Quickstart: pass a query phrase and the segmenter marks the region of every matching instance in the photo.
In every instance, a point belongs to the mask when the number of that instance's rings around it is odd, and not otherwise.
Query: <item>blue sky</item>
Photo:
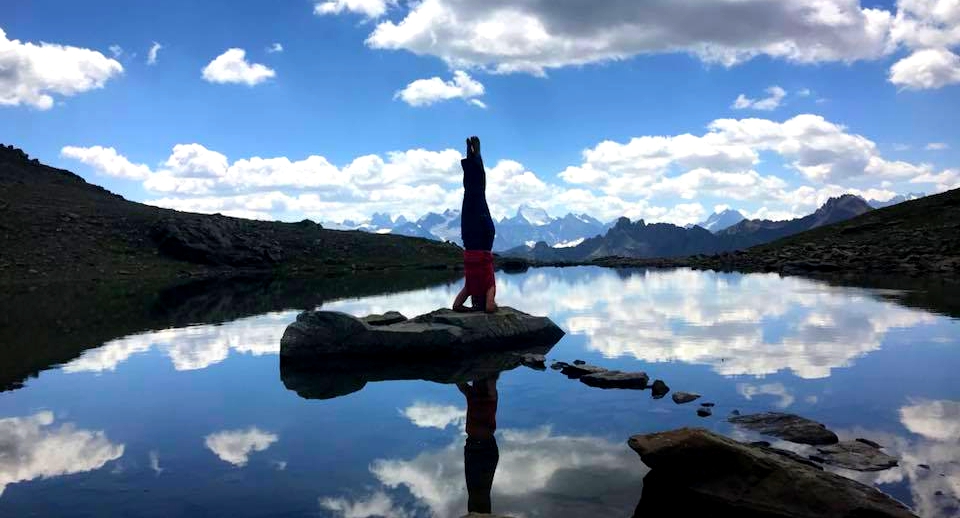
[[[408,217],[459,206],[459,157],[464,136],[480,134],[490,181],[488,195],[496,216],[511,215],[521,203],[545,207],[552,215],[584,211],[606,220],[618,216],[686,223],[700,220],[722,204],[755,216],[779,218],[809,213],[830,196],[849,191],[880,199],[911,191],[935,192],[960,185],[955,119],[960,110],[960,5],[954,0],[904,0],[869,4],[852,0],[593,1],[587,2],[426,0],[415,5],[401,0],[293,0],[286,2],[19,2],[0,14],[0,84],[0,140],[134,200],[186,210],[265,218],[337,221],[383,211]],[[149,48],[159,43],[155,63],[148,63]]]

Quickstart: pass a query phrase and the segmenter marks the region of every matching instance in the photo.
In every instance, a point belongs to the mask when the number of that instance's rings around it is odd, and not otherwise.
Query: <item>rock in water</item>
[[[567,376],[571,379],[577,379],[586,375],[606,372],[607,369],[600,367],[586,364],[574,365],[567,364],[561,369],[561,373]]]
[[[677,391],[672,394],[672,400],[677,404],[684,404],[695,400],[701,397],[701,394],[682,392],[684,391]]]
[[[522,365],[537,370],[546,370],[546,364],[545,366],[546,359],[543,354],[528,353],[520,355],[520,361]]]
[[[708,408],[698,408],[696,414],[700,417],[708,417],[712,415],[712,411]]]
[[[827,445],[837,443],[839,440],[835,433],[829,430],[822,424],[796,415],[776,412],[763,413],[729,417],[729,421],[745,428],[793,442],[812,445]]]
[[[372,326],[379,326],[390,325],[406,321],[407,317],[396,311],[389,311],[383,314],[375,314],[360,318],[362,321]]]
[[[649,379],[646,373],[642,372],[634,372],[628,373],[617,371],[607,371],[585,375],[579,378],[582,383],[592,387],[608,389],[636,389],[641,390],[646,388]]]
[[[361,357],[428,358],[450,356],[466,356],[480,352],[526,349],[557,343],[565,333],[548,318],[532,316],[509,307],[502,307],[495,313],[490,314],[479,312],[458,313],[448,309],[442,309],[395,324],[374,326],[345,313],[315,310],[300,313],[295,321],[287,327],[281,339],[280,356],[288,360],[295,358],[306,360],[334,357]]]
[[[764,448],[751,447],[702,429],[682,429],[672,431],[631,437],[628,444],[652,470],[644,479],[642,497],[633,516],[718,516],[799,518],[854,517],[878,517],[905,518],[914,516],[903,505],[875,489],[838,475],[820,470]]]
[[[651,387],[652,397],[655,399],[660,399],[664,397],[670,390],[668,386],[662,380],[658,379],[653,382]]]
[[[897,466],[897,459],[858,439],[854,441],[846,441],[818,449],[823,463],[858,471],[882,471]]]

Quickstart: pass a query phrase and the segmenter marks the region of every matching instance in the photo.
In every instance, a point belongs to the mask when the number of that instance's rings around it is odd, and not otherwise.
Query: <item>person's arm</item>
[[[467,289],[465,285],[457,295],[454,302],[452,307],[453,311],[462,312],[468,311],[464,304],[468,296]]]
[[[496,292],[496,286],[495,284],[487,290],[486,297],[485,311],[488,313],[495,313],[498,309],[495,302]]]

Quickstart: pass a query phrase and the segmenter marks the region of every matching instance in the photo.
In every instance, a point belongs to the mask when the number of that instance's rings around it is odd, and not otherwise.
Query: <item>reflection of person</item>
[[[478,137],[474,136],[467,139],[467,157],[462,160],[464,194],[461,213],[461,235],[464,246],[465,285],[456,297],[453,306],[454,311],[466,311],[464,304],[468,296],[472,299],[473,310],[484,310],[488,312],[495,312],[497,308],[495,301],[496,289],[494,273],[492,248],[495,235],[495,226],[485,196],[486,181]]]
[[[499,459],[499,450],[494,434],[496,427],[496,415],[498,396],[496,385],[498,375],[492,377],[473,381],[472,385],[467,383],[461,383],[457,386],[467,399],[466,428],[467,437],[464,448],[464,456],[465,476],[468,493],[468,513],[492,513],[491,490],[494,476]]]

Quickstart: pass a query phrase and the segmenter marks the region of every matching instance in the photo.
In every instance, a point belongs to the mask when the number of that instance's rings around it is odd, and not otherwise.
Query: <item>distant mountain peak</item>
[[[737,210],[728,208],[719,212],[715,212],[704,221],[696,225],[713,233],[715,233],[737,224],[746,218]]]
[[[544,209],[524,204],[518,208],[517,214],[517,218],[521,218],[534,226],[543,226],[548,224],[553,220]]]

